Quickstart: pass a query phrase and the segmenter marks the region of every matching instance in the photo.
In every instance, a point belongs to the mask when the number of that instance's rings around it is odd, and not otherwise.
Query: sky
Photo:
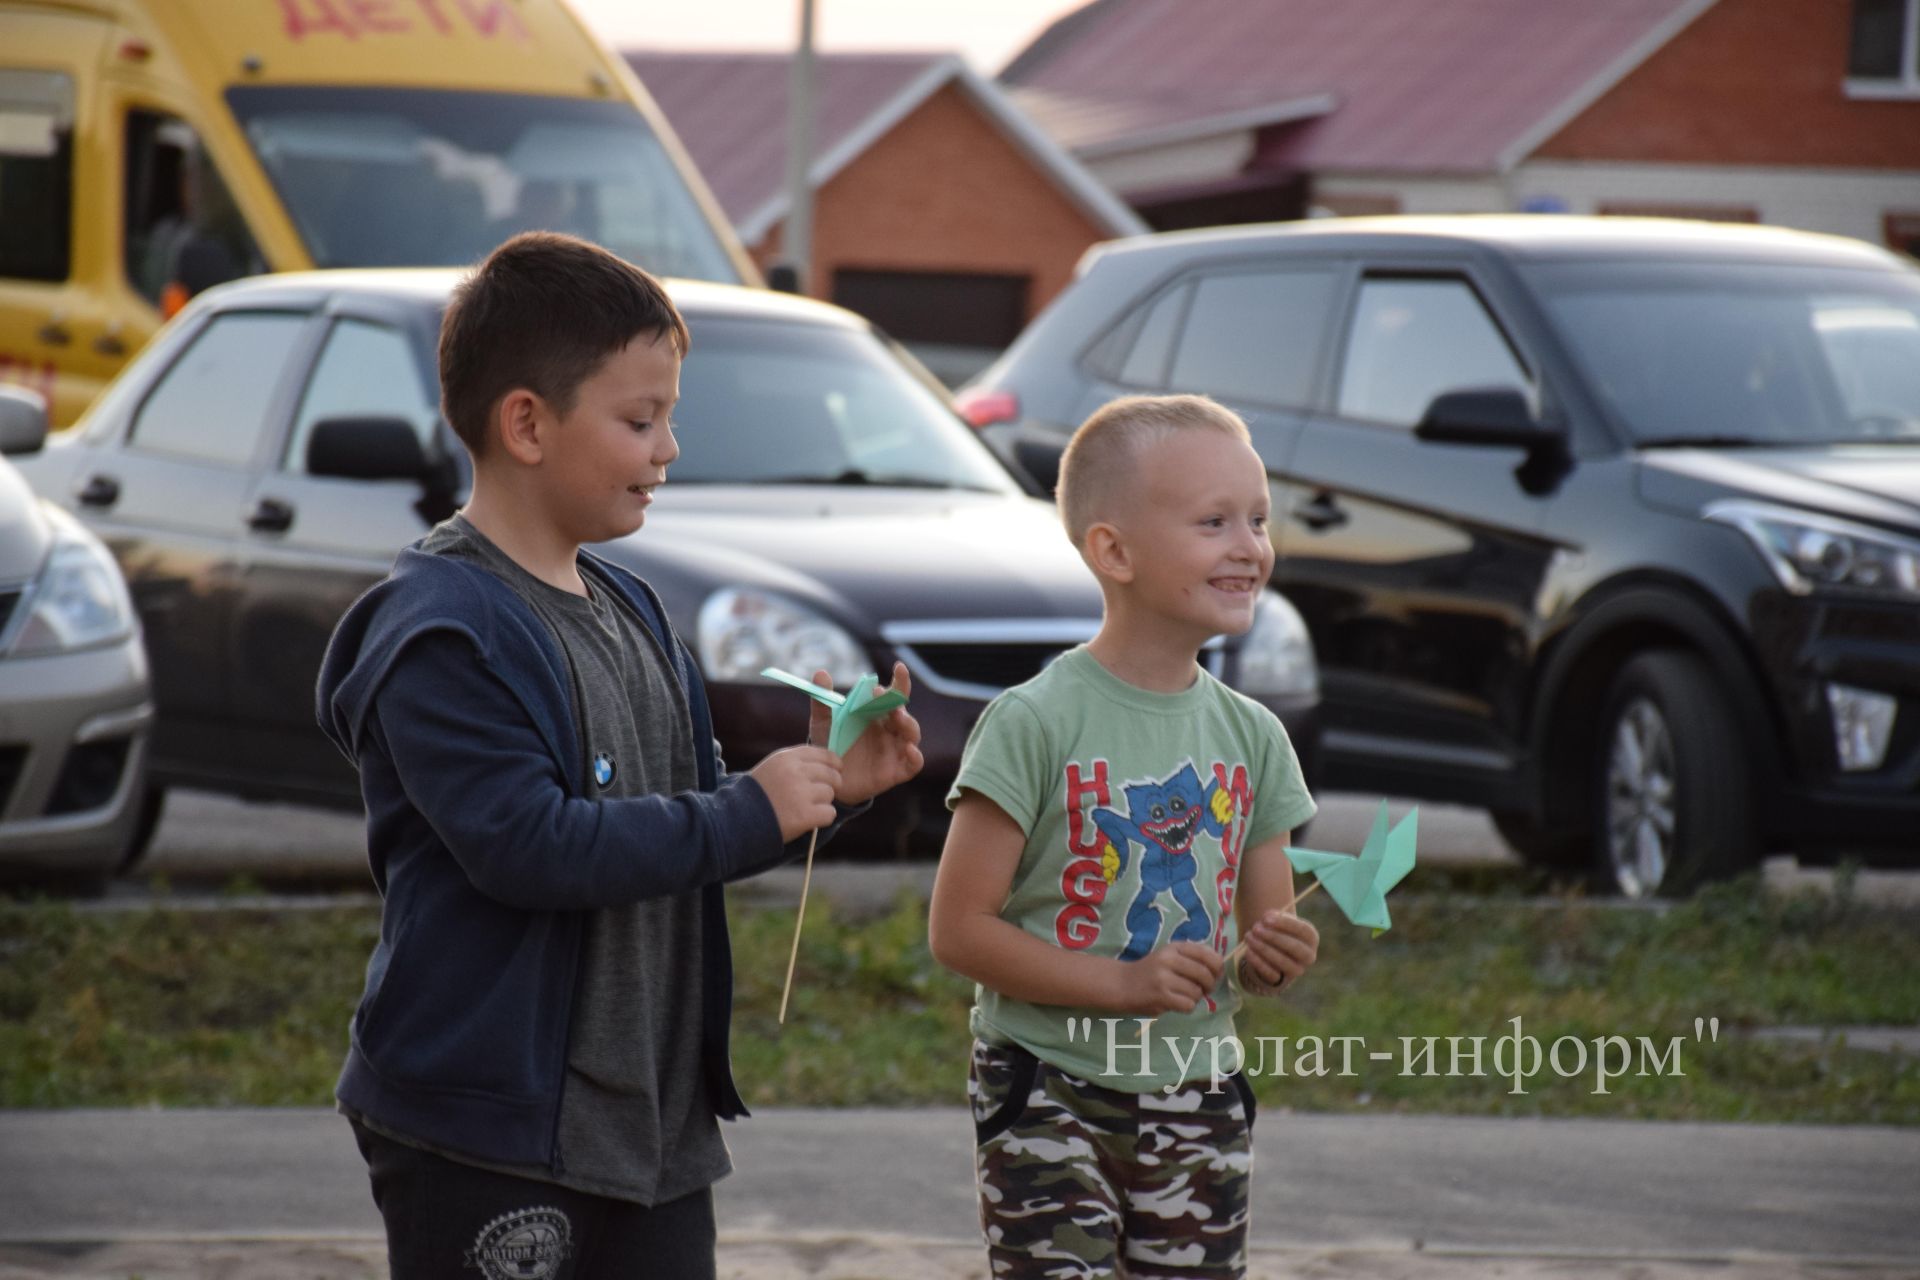
[[[1084,0],[816,0],[816,46],[822,50],[933,49],[960,52],[980,72],[995,73],[1055,18],[1079,6]],[[571,0],[575,8],[603,39],[616,48],[643,46],[676,49],[768,49],[792,46],[797,34],[800,0]]]

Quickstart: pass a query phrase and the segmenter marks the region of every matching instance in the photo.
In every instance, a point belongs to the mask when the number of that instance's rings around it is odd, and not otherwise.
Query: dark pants
[[[355,1123],[353,1129],[369,1169],[373,1198],[386,1224],[391,1280],[612,1280],[643,1276],[663,1280],[714,1280],[716,1231],[710,1187],[653,1208],[465,1165],[384,1137]]]

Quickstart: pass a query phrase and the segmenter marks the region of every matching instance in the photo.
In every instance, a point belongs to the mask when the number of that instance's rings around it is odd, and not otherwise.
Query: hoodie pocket
[[[358,1048],[379,1075],[397,1085],[531,1102],[557,1090],[559,1081],[550,1079],[553,1044],[563,1043],[571,996],[563,981],[547,981],[552,972],[566,973],[554,918],[510,913],[473,895],[404,918],[374,987],[370,964],[370,987],[357,1022]]]

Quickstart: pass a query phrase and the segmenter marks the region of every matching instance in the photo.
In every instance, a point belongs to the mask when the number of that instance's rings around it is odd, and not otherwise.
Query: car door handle
[[[1344,525],[1351,518],[1330,492],[1322,491],[1310,502],[1293,510],[1291,517],[1311,530],[1322,531]]]
[[[117,500],[120,494],[120,487],[117,480],[109,476],[97,474],[89,478],[83,488],[78,491],[76,498],[79,504],[90,507],[103,508],[111,507]]]
[[[295,513],[291,505],[278,499],[262,498],[247,521],[249,528],[261,532],[284,532],[292,526]]]
[[[71,332],[57,316],[41,326],[36,333],[40,341],[49,345],[65,346],[71,342]]]

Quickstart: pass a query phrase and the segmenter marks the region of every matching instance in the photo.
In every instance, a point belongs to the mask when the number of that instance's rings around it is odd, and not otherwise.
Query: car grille
[[[1005,689],[1033,678],[1061,653],[1092,638],[1098,632],[1098,619],[1033,619],[920,621],[886,624],[880,630],[918,680],[945,696],[986,701]],[[1220,651],[1217,640],[1202,655],[1202,662],[1217,675],[1220,670]]]
[[[1053,618],[963,619],[901,621],[882,625],[881,634],[908,666],[916,679],[944,696],[984,701],[990,700],[1006,688],[1032,678],[1063,651],[1092,638],[1099,628],[1097,619]]]
[[[912,647],[912,651],[934,675],[947,682],[981,686],[997,691],[1026,681],[1037,675],[1047,664],[1070,646],[1064,643],[1014,644],[921,643]]]

